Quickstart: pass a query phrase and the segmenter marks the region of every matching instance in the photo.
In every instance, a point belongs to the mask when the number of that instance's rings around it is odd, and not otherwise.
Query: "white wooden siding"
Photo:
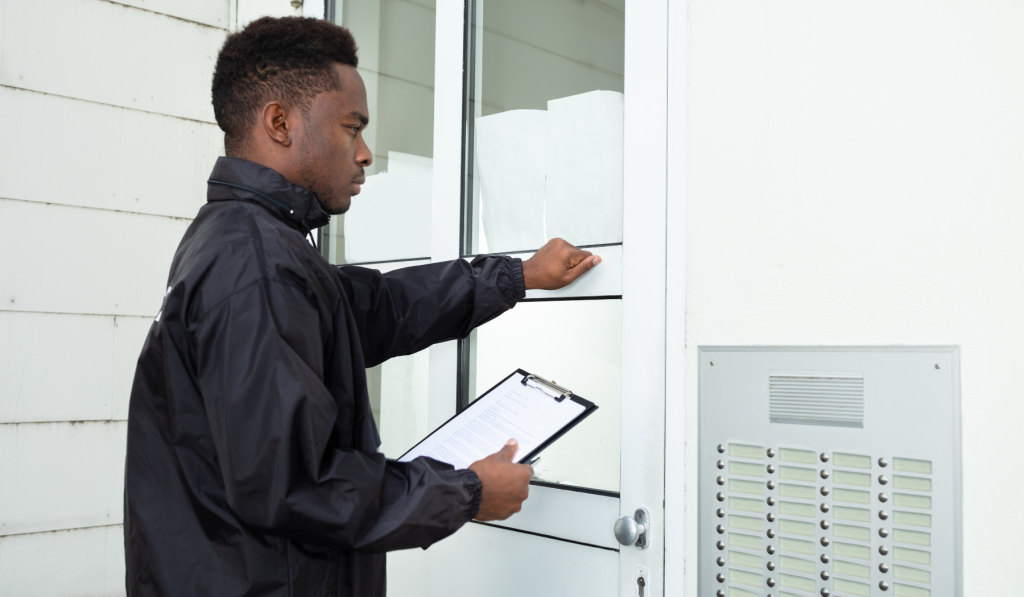
[[[0,536],[0,594],[13,596],[85,597],[114,597],[125,595],[125,567],[123,545],[123,526],[115,525],[83,529],[9,536]]]
[[[100,0],[6,0],[5,33],[0,82],[4,85],[207,122],[214,122],[210,99],[210,87],[216,55],[226,36],[226,31]]]
[[[208,0],[107,0],[115,3],[137,8],[223,29],[228,29],[230,8],[228,2],[212,2]]]
[[[175,250],[190,220],[0,199],[0,267],[4,273],[0,278],[0,310],[118,315],[155,316],[161,304],[170,263]]]
[[[127,419],[127,404],[137,359],[152,321],[151,317],[108,316],[16,312],[0,312],[0,404],[0,423],[29,422],[123,420]]]
[[[0,163],[4,163],[4,174],[0,179],[0,197],[162,215],[192,218],[205,201],[206,180],[217,156],[223,151],[223,134],[216,125],[0,86],[0,105],[20,117],[0,120],[0,137],[17,142],[0,144]]]
[[[117,524],[122,521],[123,485],[127,422],[88,422],[84,423],[29,423],[0,425],[0,534],[9,535]]]

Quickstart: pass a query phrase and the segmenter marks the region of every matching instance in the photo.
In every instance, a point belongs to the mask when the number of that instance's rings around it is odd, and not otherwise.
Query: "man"
[[[365,368],[461,336],[514,306],[528,288],[561,288],[598,263],[599,259],[560,240],[550,242],[527,262],[505,257],[484,257],[403,269],[384,275],[372,269],[328,265],[304,237],[349,207],[373,158],[361,135],[370,118],[353,39],[347,30],[317,19],[266,18],[229,37],[218,58],[213,84],[214,113],[225,134],[225,150],[209,180],[208,201],[187,231],[173,259],[165,297],[138,362],[129,411],[124,520],[128,595],[184,595],[377,596],[385,594],[384,551],[428,546],[454,532],[469,520],[502,520],[520,509],[533,469],[514,463],[515,443],[461,471],[427,458],[399,464],[377,453],[379,440],[367,396]]]

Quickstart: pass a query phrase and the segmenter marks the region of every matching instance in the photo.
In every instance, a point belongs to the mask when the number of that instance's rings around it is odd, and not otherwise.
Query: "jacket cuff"
[[[515,301],[522,300],[526,296],[525,281],[522,266],[522,260],[519,258],[510,258],[510,271],[513,283],[513,287],[515,295]]]
[[[482,482],[476,473],[470,469],[465,469],[465,485],[470,494],[470,501],[467,510],[467,514],[466,521],[474,519],[478,513],[482,499]]]

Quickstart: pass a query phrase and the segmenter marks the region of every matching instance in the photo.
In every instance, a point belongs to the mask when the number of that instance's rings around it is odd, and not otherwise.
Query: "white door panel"
[[[616,587],[618,555],[616,551],[588,547],[518,532],[499,529],[480,524],[470,523],[453,536],[423,551],[411,550],[388,554],[388,595],[392,597],[421,597],[428,595],[451,597],[516,597],[539,596],[590,597],[613,597],[618,595]]]
[[[522,511],[504,521],[488,523],[492,526],[526,531],[605,548],[618,550],[619,546],[612,533],[611,527],[607,522],[618,518],[619,499],[613,496],[538,485],[531,485],[528,499],[523,505]]]

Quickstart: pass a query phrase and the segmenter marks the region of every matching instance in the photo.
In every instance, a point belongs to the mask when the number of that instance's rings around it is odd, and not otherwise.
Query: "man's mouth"
[[[356,186],[356,190],[355,194],[358,194],[361,190],[361,185],[363,185],[364,184],[366,180],[365,176],[353,180],[353,184]]]

